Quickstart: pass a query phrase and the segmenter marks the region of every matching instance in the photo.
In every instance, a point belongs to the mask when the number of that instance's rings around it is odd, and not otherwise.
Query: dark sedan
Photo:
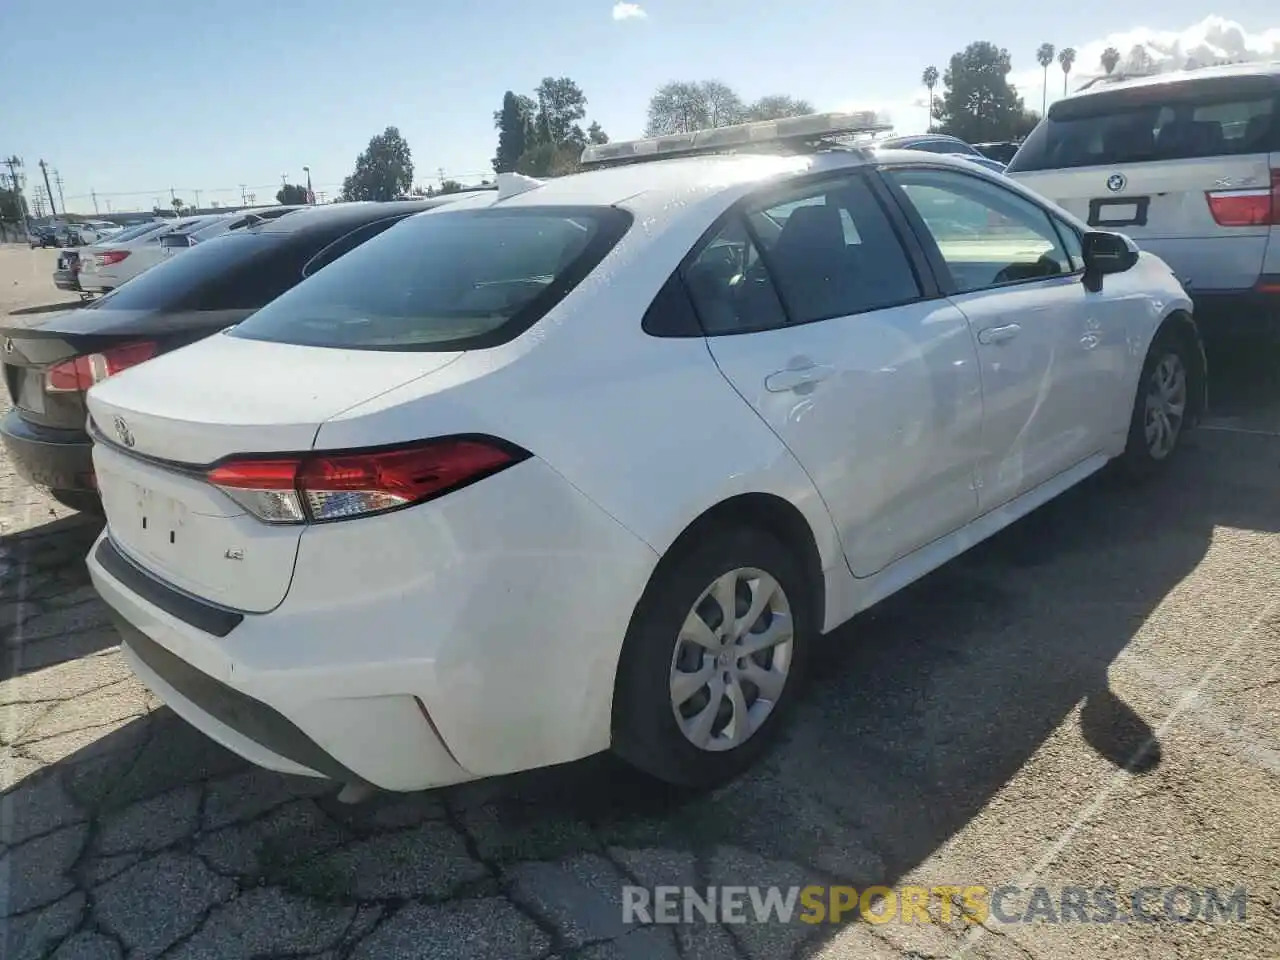
[[[86,421],[85,392],[96,382],[155,356],[203,338],[235,324],[318,269],[407,216],[467,196],[455,193],[446,197],[403,202],[344,204],[309,208],[275,220],[212,239],[159,264],[87,306],[61,313],[32,317],[28,324],[13,315],[1,322],[3,376],[14,406],[0,424],[0,436],[18,473],[33,485],[48,488],[55,499],[74,509],[97,511],[98,502]]]

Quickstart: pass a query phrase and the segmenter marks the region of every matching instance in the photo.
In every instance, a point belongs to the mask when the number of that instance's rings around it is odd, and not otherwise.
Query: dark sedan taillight
[[[157,354],[157,344],[149,341],[140,341],[116,347],[97,353],[64,360],[48,368],[45,373],[45,391],[50,394],[80,392],[86,391],[96,383],[121,371],[150,359]]]

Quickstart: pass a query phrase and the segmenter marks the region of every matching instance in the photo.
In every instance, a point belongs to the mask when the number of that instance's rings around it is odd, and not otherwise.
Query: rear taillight
[[[1219,226],[1261,226],[1280,225],[1280,170],[1272,170],[1270,186],[1240,190],[1211,191],[1206,193],[1208,204],[1215,221]]]
[[[209,469],[206,479],[259,519],[271,523],[296,523],[333,521],[377,514],[427,501],[491,475],[528,457],[527,451],[488,437],[451,437],[398,448],[336,454],[316,453],[295,457],[235,459]]]
[[[112,265],[121,262],[130,255],[130,251],[126,250],[110,250],[95,255],[95,264],[100,267]]]
[[[152,358],[157,354],[157,344],[145,341],[127,344],[98,353],[78,357],[60,362],[48,368],[45,373],[45,389],[47,393],[65,393],[85,391],[95,384],[123,370]]]

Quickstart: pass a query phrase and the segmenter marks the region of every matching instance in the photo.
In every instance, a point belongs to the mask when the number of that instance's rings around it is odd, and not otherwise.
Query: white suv
[[[1243,334],[1280,338],[1280,62],[1208,68],[1105,84],[1055,103],[1009,164],[1006,174],[1074,213],[1095,229],[1122,231],[1170,264],[1193,300],[1204,336]]]

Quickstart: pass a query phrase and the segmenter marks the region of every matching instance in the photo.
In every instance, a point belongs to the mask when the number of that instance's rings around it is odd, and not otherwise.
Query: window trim
[[[834,170],[826,170],[789,179],[782,183],[769,183],[737,199],[710,224],[681,260],[674,273],[685,290],[704,338],[748,335],[824,322],[937,299],[945,296],[914,234],[908,229],[895,204],[889,202],[874,168],[869,165],[852,165]],[[770,258],[746,214],[751,210],[787,202],[786,198],[809,189],[819,190],[826,184],[856,179],[863,181],[883,214],[905,257],[920,292],[917,296],[898,302],[881,304],[858,311],[795,321],[778,284]],[[756,250],[786,320],[782,325],[744,330],[708,333],[686,282],[687,270],[736,217]]]
[[[380,231],[365,239],[371,239],[388,229],[412,213],[405,213],[371,220],[353,228],[325,245],[303,264],[300,274],[304,280],[317,270],[332,261],[326,261],[318,267],[312,266],[320,259],[327,256],[333,248],[346,241],[355,234],[375,226],[385,224]],[[362,241],[349,249],[353,250],[366,241]],[[349,250],[332,259],[338,259]]]
[[[944,296],[952,297],[995,290],[1003,290],[1031,284],[1052,282],[1059,283],[1066,278],[1081,279],[1084,272],[1083,264],[1070,272],[1049,277],[1036,277],[1008,281],[969,290],[961,290],[927,225],[900,185],[889,176],[881,176],[886,189],[892,195],[903,216],[911,225],[932,267]],[[900,170],[938,172],[984,183],[1018,198],[1039,210],[1046,218],[1059,244],[1074,268],[1074,261],[1062,240],[1058,223],[1060,217],[1036,200],[988,177],[942,164],[893,162],[883,164],[878,168],[882,174],[895,172]]]

